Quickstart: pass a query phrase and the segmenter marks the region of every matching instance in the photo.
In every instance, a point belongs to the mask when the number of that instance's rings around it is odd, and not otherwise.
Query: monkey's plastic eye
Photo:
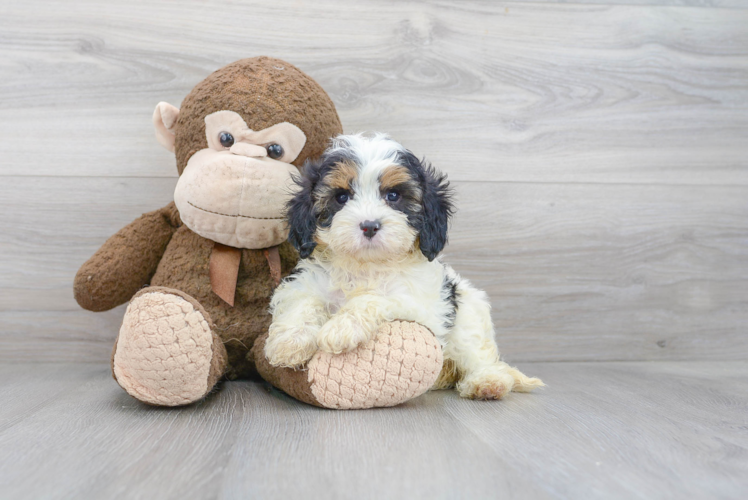
[[[271,144],[266,147],[268,156],[273,159],[277,159],[283,156],[284,151],[282,147],[278,144]]]
[[[399,192],[393,190],[386,192],[386,200],[389,202],[397,202],[400,198],[401,196]]]
[[[349,194],[347,193],[338,193],[335,198],[337,202],[341,205],[345,204],[349,199]]]
[[[222,146],[226,148],[229,148],[235,143],[233,135],[227,132],[221,132],[219,136],[219,140]]]

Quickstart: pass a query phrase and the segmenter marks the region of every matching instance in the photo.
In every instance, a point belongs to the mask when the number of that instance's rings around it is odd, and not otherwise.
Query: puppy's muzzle
[[[360,224],[360,227],[363,232],[364,236],[369,239],[373,238],[378,231],[381,227],[381,223],[377,220],[373,221],[366,220]]]

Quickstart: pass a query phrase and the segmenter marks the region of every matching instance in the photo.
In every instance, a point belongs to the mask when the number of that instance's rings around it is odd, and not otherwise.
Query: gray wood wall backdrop
[[[459,208],[445,258],[491,295],[502,349],[509,360],[574,360],[745,359],[748,352],[748,12],[746,2],[645,1],[550,3],[367,1],[329,0],[301,1],[5,1],[0,6],[0,360],[106,361],[124,309],[98,314],[81,311],[72,298],[71,284],[75,271],[107,237],[142,213],[163,206],[171,199],[176,177],[173,157],[156,144],[150,120],[154,105],[163,99],[177,105],[191,88],[213,70],[242,56],[271,55],[286,59],[316,78],[335,100],[346,131],[384,130],[449,174],[458,192]]]

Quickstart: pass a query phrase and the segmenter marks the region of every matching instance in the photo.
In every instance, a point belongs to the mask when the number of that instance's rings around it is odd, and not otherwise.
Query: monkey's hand
[[[147,213],[123,228],[107,240],[91,258],[81,266],[75,277],[74,284],[74,296],[79,305],[85,309],[93,311],[105,311],[127,302],[138,290],[149,283],[174,233],[178,227],[178,216],[175,205],[171,203],[162,209]]]

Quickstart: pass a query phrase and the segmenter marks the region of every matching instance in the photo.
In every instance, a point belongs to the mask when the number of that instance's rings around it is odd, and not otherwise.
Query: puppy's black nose
[[[364,236],[369,239],[373,238],[374,236],[380,228],[382,224],[378,220],[372,221],[367,220],[361,223],[360,227],[363,232]]]

